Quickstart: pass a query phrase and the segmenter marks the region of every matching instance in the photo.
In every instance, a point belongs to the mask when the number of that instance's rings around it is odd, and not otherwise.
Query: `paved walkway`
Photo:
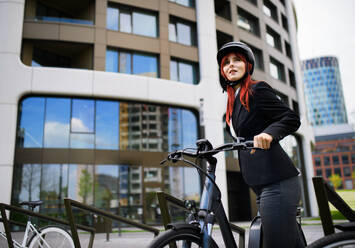
[[[133,232],[126,232],[119,236],[118,233],[110,233],[110,241],[106,242],[106,234],[96,234],[95,236],[94,247],[97,248],[139,248],[146,247],[153,238],[153,234],[148,232],[142,232],[133,230]],[[319,221],[303,221],[303,225],[302,228],[305,234],[306,238],[308,244],[324,236],[322,227],[319,223]],[[214,239],[220,247],[224,247],[223,240],[219,229],[215,229],[213,233],[213,237]],[[87,247],[89,239],[89,234],[80,234],[81,247],[83,248]],[[250,222],[238,222],[237,225],[246,228],[249,226]],[[248,242],[248,229],[246,235],[246,242]],[[238,243],[238,234],[235,234],[235,238]]]

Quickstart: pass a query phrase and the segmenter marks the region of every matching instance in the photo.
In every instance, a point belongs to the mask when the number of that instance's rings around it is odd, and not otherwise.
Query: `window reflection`
[[[108,6],[107,9],[107,28],[109,29],[118,31],[118,20],[119,12],[117,8],[113,8]]]
[[[158,77],[158,68],[157,57],[152,55],[142,54],[133,54],[133,74],[144,76],[153,77]]]
[[[198,72],[197,65],[189,62],[172,59],[170,62],[170,79],[173,80],[182,82],[190,84],[197,84],[198,82]]]
[[[181,19],[173,17],[171,17],[169,23],[169,40],[175,42],[190,46],[195,46],[196,44],[196,33],[194,24],[191,23]]]
[[[156,55],[136,53],[134,52],[124,52],[114,49],[108,49],[106,53],[106,70],[112,72],[118,72],[130,74],[134,74],[143,76],[154,77],[159,77],[158,68],[158,59]]]
[[[105,70],[109,72],[118,72],[118,52],[117,52],[114,50],[109,50],[109,48],[106,52],[106,61]]]
[[[134,12],[133,15],[133,33],[136,34],[154,37],[157,37],[157,19],[155,15],[151,15],[146,13],[138,12]]]
[[[127,6],[120,5],[110,4],[107,9],[107,28],[113,30],[123,32],[130,33],[152,37],[158,37],[157,24],[157,16],[154,12],[148,11],[135,10],[134,8]]]
[[[189,110],[156,105],[99,100],[58,98],[50,97],[43,98],[34,97],[23,99],[17,138],[17,146],[24,147],[29,147],[90,149],[131,150],[165,152],[188,146],[194,146],[197,139],[197,119],[193,112]],[[44,133],[44,145],[41,145],[42,133]]]
[[[60,98],[46,98],[46,106],[44,134],[44,147],[68,148],[69,144],[69,134],[70,112],[70,99]]]
[[[95,108],[94,104],[94,100],[77,99],[73,99],[72,102],[72,107],[71,128],[71,132],[90,133],[94,132],[94,108]]]
[[[44,108],[45,102],[44,98],[32,97],[34,98],[27,98],[22,101],[21,108],[22,114],[20,118],[20,126],[18,132],[18,136],[17,145],[21,147],[43,147],[43,129],[44,125],[43,121],[44,115]]]
[[[96,101],[96,137],[95,141],[96,145],[96,149],[118,149],[119,131],[117,127],[119,126],[118,113],[119,106],[118,102],[106,101]]]

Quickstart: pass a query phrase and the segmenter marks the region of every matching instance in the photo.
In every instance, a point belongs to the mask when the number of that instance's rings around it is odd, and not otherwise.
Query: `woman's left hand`
[[[261,134],[254,136],[254,147],[256,147],[264,149],[269,149],[270,147],[271,141],[272,143],[273,138],[272,136],[266,133],[261,133]]]

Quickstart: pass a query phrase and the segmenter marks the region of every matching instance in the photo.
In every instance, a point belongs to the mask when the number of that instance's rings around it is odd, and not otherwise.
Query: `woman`
[[[299,240],[296,218],[296,211],[300,196],[300,185],[297,177],[299,173],[286,153],[280,146],[279,141],[286,136],[296,131],[300,125],[299,116],[278,98],[273,90],[266,82],[261,81],[255,82],[251,78],[254,68],[254,54],[246,44],[239,42],[229,42],[221,47],[217,54],[217,58],[220,69],[220,83],[224,91],[227,91],[228,99],[226,114],[227,129],[233,138],[243,137],[247,140],[254,140],[254,146],[264,150],[241,151],[238,153],[240,166],[244,180],[253,190],[256,194],[263,228],[263,247],[274,248],[285,248],[304,247]]]

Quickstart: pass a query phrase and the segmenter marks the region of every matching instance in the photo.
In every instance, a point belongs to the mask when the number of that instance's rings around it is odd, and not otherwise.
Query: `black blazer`
[[[250,154],[250,150],[238,151],[240,167],[243,177],[247,184],[251,186],[262,186],[295,176],[299,174],[289,157],[279,144],[279,140],[296,131],[300,125],[300,121],[299,116],[277,97],[273,89],[265,82],[260,81],[252,86],[253,93],[249,98],[249,105],[250,111],[248,112],[242,105],[239,98],[239,92],[236,97],[232,117],[232,123],[234,130],[238,137],[243,137],[247,140],[253,140],[254,136],[264,132],[270,134],[273,138],[270,149],[266,150],[257,150],[254,154]],[[227,124],[227,130],[230,134],[230,128]]]

